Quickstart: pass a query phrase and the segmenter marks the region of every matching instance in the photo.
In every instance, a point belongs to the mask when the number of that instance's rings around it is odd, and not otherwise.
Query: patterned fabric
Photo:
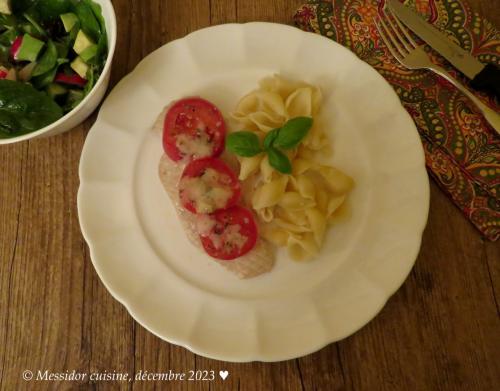
[[[490,240],[498,240],[500,232],[500,138],[484,119],[473,103],[448,82],[433,73],[423,70],[408,70],[401,67],[392,56],[379,36],[373,20],[384,7],[385,0],[312,0],[298,9],[294,18],[297,25],[304,30],[319,33],[332,39],[347,47],[377,70],[393,86],[404,106],[413,118],[420,133],[426,156],[426,162],[429,173],[472,223]],[[407,0],[405,4],[415,9],[462,47],[468,50],[483,63],[500,64],[500,35],[490,23],[471,11],[468,5],[460,0]],[[425,46],[433,61],[444,67],[465,85],[469,82],[440,56]],[[482,94],[476,95],[495,110],[500,111],[500,103]]]

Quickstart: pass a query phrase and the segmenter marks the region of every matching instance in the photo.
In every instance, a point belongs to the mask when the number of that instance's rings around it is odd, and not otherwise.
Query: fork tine
[[[399,40],[399,42],[403,45],[405,49],[409,52],[413,49],[414,49],[403,37],[400,33],[398,29],[393,22],[392,19],[391,15],[390,15],[385,11],[389,11],[389,8],[388,10],[386,6],[383,10],[383,12],[386,17],[386,19],[395,34]],[[393,37],[394,39],[394,35],[393,33]]]
[[[402,56],[396,48],[397,47],[393,47],[392,42],[380,26],[377,20],[375,18],[373,19],[382,39],[391,53],[397,60],[398,62],[402,63],[403,59]]]
[[[389,10],[393,16],[393,17],[400,29],[411,44],[414,47],[412,48],[416,48],[419,46],[418,45],[415,41],[411,36],[412,35],[408,32],[407,27],[406,29],[395,15],[394,17],[393,11],[388,8],[387,7],[388,12]]]
[[[391,30],[387,23],[383,18],[379,18],[379,21],[386,35],[390,40],[392,44],[397,50],[400,54],[404,58],[408,53],[405,49],[398,41],[398,39],[396,35]]]

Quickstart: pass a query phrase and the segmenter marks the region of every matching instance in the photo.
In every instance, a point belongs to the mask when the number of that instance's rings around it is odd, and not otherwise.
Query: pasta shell
[[[351,190],[354,184],[353,179],[339,170],[333,167],[325,166],[318,167],[318,171],[325,180],[331,191],[335,194],[344,194]]]
[[[327,216],[330,217],[345,201],[346,197],[347,196],[343,195],[341,196],[335,197],[329,200],[327,208]]]
[[[274,218],[274,208],[270,207],[265,207],[267,208],[264,208],[257,210],[257,213],[259,217],[263,222],[268,223],[272,222]]]
[[[316,203],[314,199],[310,199],[302,197],[298,192],[286,192],[279,198],[278,204],[283,208],[291,211],[296,210],[302,210],[306,208],[314,207]]]
[[[300,157],[300,149],[299,151],[299,157],[295,159],[292,163],[292,173],[295,177],[296,176],[300,175],[313,168],[317,166],[317,164],[311,160]]]
[[[283,208],[279,207],[275,208],[277,209],[276,216],[281,218],[287,222],[299,226],[307,226],[308,222],[307,217],[304,210],[294,211],[287,210]]]
[[[302,235],[290,235],[289,239],[287,244],[288,252],[291,258],[297,261],[303,261],[309,259],[318,253],[318,248],[316,244],[312,233],[307,233]]]
[[[294,81],[290,80],[279,75],[275,75],[272,77],[264,78],[259,84],[262,89],[278,93],[284,100],[297,89],[303,87],[307,86],[307,84],[302,82]]]
[[[283,247],[287,245],[289,234],[288,232],[282,229],[278,228],[273,225],[268,225],[260,231],[262,236],[267,240],[272,243],[279,247]]]
[[[263,158],[264,158],[264,154],[259,154],[252,157],[239,157],[240,164],[240,168],[239,179],[243,181],[258,171],[260,165]]]
[[[324,239],[326,228],[326,218],[324,214],[320,212],[317,208],[306,209],[305,215],[306,214],[313,233],[315,241],[318,247],[322,244]]]
[[[316,191],[316,203],[318,208],[323,214],[327,215],[329,201],[327,192],[323,189],[321,189]]]
[[[252,207],[256,210],[269,207],[276,205],[283,196],[288,179],[286,176],[282,176],[277,179],[259,186],[255,191],[252,198]]]
[[[273,168],[269,163],[268,156],[266,155],[260,162],[260,166],[261,178],[263,182],[268,183],[272,181],[274,176],[276,172]]]
[[[289,118],[293,118],[297,117],[302,116],[312,117],[313,112],[312,101],[312,91],[310,87],[305,87],[296,89],[286,100],[285,107]]]

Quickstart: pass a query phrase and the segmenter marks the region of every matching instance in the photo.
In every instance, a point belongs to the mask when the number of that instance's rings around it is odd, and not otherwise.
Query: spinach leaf
[[[33,26],[36,32],[35,36],[44,38],[48,35],[47,34],[43,27],[38,23],[37,19],[39,18],[38,14],[34,11],[31,12],[27,12],[23,14],[23,15],[28,22]]]
[[[81,0],[83,1],[89,5],[99,23],[101,31],[102,32],[106,31],[106,27],[104,18],[102,15],[102,10],[101,6],[97,3],[91,0]]]
[[[39,0],[16,0],[11,2],[13,14],[19,14],[24,12],[31,8],[37,4]]]
[[[286,155],[282,152],[274,147],[270,147],[267,151],[268,154],[269,164],[278,171],[284,174],[291,174],[292,168],[290,161]]]
[[[69,49],[69,43],[65,41],[60,41],[62,42],[56,42],[54,43],[56,47],[57,51],[57,56],[60,58],[64,58],[68,57]]]
[[[68,112],[72,110],[78,106],[84,98],[84,94],[82,91],[78,90],[70,90],[68,94],[68,96],[66,102],[63,107],[64,112]]]
[[[0,13],[0,26],[3,28],[7,28],[7,29],[15,27],[17,24],[16,17],[13,15],[9,15]]]
[[[297,146],[305,137],[312,126],[313,120],[311,117],[296,117],[286,122],[284,126],[281,129],[277,137],[274,142],[274,146],[284,149],[291,149]]]
[[[53,68],[56,64],[58,55],[57,49],[53,41],[49,40],[47,44],[47,48],[41,58],[37,65],[32,74],[33,77],[39,76],[47,72]]]
[[[95,41],[93,42],[98,42],[101,35],[101,29],[98,21],[95,16],[91,6],[85,1],[81,1],[73,5],[74,10],[73,11],[78,17],[80,21],[82,30],[90,37]]]
[[[31,83],[38,89],[42,89],[46,87],[51,83],[52,83],[57,73],[59,66],[62,64],[68,63],[68,59],[57,59],[57,60],[54,66],[46,72],[38,76],[34,77],[31,79]]]
[[[30,35],[38,39],[42,39],[44,38],[40,36],[37,29],[31,24],[32,23],[27,22],[20,25],[20,29],[25,33]]]
[[[10,46],[1,45],[0,43],[0,64],[9,64],[10,56]]]
[[[107,35],[105,31],[100,37],[98,42],[97,45],[97,50],[95,58],[97,62],[101,61],[101,68],[102,68],[107,56],[107,43],[108,45]]]
[[[15,136],[40,129],[58,120],[63,114],[62,109],[46,94],[38,91],[29,84],[7,80],[0,80],[0,137],[6,138]]]
[[[19,34],[19,33],[16,28],[11,28],[6,31],[0,35],[0,44],[6,46],[10,46],[15,40]]]
[[[45,21],[58,18],[62,14],[68,12],[71,6],[71,2],[68,0],[38,0],[37,7],[36,7],[40,15],[41,19]]]
[[[262,151],[260,145],[259,139],[255,133],[248,131],[240,131],[229,134],[226,139],[226,146],[228,150],[234,153],[239,156],[247,157],[251,157],[256,155]]]
[[[96,75],[96,68],[95,66],[91,66],[87,73],[87,82],[83,90],[84,94],[84,96],[87,96],[93,88],[97,80]]]

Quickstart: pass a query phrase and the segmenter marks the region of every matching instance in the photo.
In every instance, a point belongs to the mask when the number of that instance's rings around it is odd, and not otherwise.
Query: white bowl
[[[92,91],[88,94],[78,106],[55,122],[45,127],[33,132],[10,138],[0,139],[0,145],[14,143],[26,140],[56,135],[70,130],[85,120],[97,107],[103,99],[109,83],[112,62],[116,45],[117,36],[116,17],[112,4],[110,0],[93,0],[102,6],[102,11],[106,24],[108,39],[108,57],[104,69]]]

